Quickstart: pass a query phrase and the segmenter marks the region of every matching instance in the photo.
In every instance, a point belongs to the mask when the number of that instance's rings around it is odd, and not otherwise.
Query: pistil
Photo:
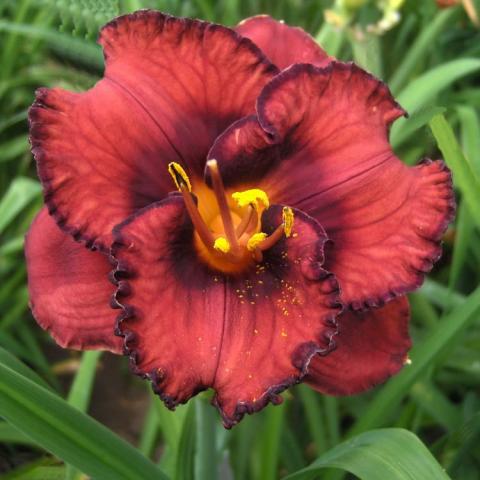
[[[222,179],[218,167],[217,160],[210,160],[206,163],[211,175],[214,192],[216,197],[220,213],[224,227],[226,237],[231,247],[232,253],[237,252],[239,248],[238,242],[230,210],[228,204]]]

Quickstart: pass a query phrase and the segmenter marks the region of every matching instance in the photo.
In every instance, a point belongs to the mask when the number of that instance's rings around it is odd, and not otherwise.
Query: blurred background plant
[[[271,480],[279,477],[340,479],[346,470],[363,479],[478,479],[480,468],[480,270],[480,32],[478,28],[478,1],[390,0],[77,0],[0,0],[0,417],[0,471],[5,479],[79,479],[82,472],[99,479],[151,479],[155,478],[196,479],[233,478]],[[411,331],[415,344],[410,365],[385,385],[363,395],[347,398],[323,397],[300,385],[284,394],[284,404],[247,418],[231,431],[224,431],[216,411],[207,405],[208,393],[172,414],[149,392],[146,384],[129,374],[125,359],[95,352],[81,354],[58,349],[29,314],[22,238],[43,201],[28,144],[26,115],[36,87],[54,85],[81,92],[90,87],[102,76],[103,56],[94,40],[100,26],[118,14],[146,7],[233,25],[248,16],[264,12],[309,31],[329,53],[343,60],[353,60],[385,80],[411,117],[397,121],[390,133],[395,152],[409,165],[424,157],[443,157],[453,171],[458,197],[458,217],[445,236],[444,256],[420,291],[410,296],[413,313]]]

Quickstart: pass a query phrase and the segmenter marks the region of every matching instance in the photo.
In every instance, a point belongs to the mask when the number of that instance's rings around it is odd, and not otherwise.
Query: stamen
[[[268,209],[270,205],[268,195],[263,190],[259,189],[252,189],[241,192],[236,192],[232,194],[232,198],[236,201],[237,205],[242,208],[251,205],[257,210],[260,208],[258,203],[262,203],[263,208]]]
[[[257,263],[259,263],[263,261],[263,255],[262,251],[258,248],[256,248],[253,253],[254,259]]]
[[[284,236],[288,238],[291,235],[293,227],[294,221],[294,217],[293,210],[289,207],[284,207],[282,211],[282,218],[283,220],[282,224],[277,227],[273,233],[257,246],[257,250],[264,251],[270,249],[274,245]]]
[[[282,213],[282,217],[284,226],[284,231],[285,235],[287,238],[291,236],[292,231],[294,222],[294,215],[293,210],[289,207],[283,207]]]
[[[253,212],[249,225],[247,227],[245,232],[248,234],[251,234],[255,232],[257,228],[258,222],[258,218],[259,218],[257,210],[254,209]]]
[[[174,181],[176,185],[178,190],[181,191],[181,185],[185,185],[190,193],[192,190],[191,184],[188,176],[185,171],[181,165],[175,162],[170,162],[168,165],[168,170]]]
[[[191,183],[184,169],[178,164],[172,161],[168,166],[168,170],[172,177],[184,200],[185,206],[190,217],[193,225],[201,240],[208,249],[211,249],[214,244],[215,240],[212,234],[200,214],[191,194]]]
[[[282,223],[281,225],[277,227],[273,233],[269,236],[260,244],[259,244],[257,248],[262,251],[268,250],[269,249],[275,245],[284,235],[285,234],[284,229],[284,224]]]
[[[223,253],[228,253],[230,250],[230,244],[226,238],[224,237],[218,237],[215,241],[213,247],[214,249]]]
[[[240,238],[245,232],[249,226],[252,219],[254,213],[255,213],[254,209],[251,205],[247,205],[247,210],[239,223],[236,228],[236,234],[237,238]]]
[[[218,169],[218,165],[216,160],[210,160],[206,162],[211,174],[214,192],[216,197],[226,236],[226,237],[234,251],[238,250],[239,247],[233,222],[228,204],[222,179]]]
[[[267,234],[263,232],[259,232],[251,236],[247,243],[247,249],[252,252],[256,250],[259,245],[260,244],[267,238]]]

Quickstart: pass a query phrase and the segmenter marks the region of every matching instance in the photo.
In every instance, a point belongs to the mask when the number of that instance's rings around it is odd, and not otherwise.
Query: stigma
[[[213,267],[227,273],[234,272],[253,262],[261,262],[263,258],[263,252],[271,248],[280,240],[291,236],[294,224],[294,214],[292,209],[288,207],[283,207],[281,224],[269,235],[261,230],[261,214],[270,207],[270,201],[266,192],[258,188],[253,188],[228,194],[225,189],[216,160],[208,160],[206,166],[212,179],[213,197],[211,191],[200,188],[197,196],[198,204],[195,199],[192,184],[185,170],[179,163],[171,162],[168,166],[168,170],[178,191],[182,194],[186,209],[194,227],[201,256]]]

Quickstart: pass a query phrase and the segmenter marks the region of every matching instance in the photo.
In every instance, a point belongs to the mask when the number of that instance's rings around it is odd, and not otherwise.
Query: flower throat
[[[168,170],[184,200],[186,209],[189,215],[195,230],[198,250],[202,258],[212,267],[226,273],[233,273],[241,271],[249,266],[253,262],[260,263],[263,259],[263,252],[269,249],[285,236],[290,237],[293,228],[294,216],[291,207],[284,207],[282,211],[282,223],[269,235],[261,231],[261,215],[270,205],[267,194],[262,190],[256,188],[233,193],[230,202],[227,196],[216,160],[209,160],[206,165],[211,177],[214,196],[213,201],[208,194],[204,201],[215,202],[214,209],[218,214],[207,219],[202,213],[193,196],[191,182],[183,167],[177,163],[173,162],[168,165]],[[202,201],[201,195],[198,201]]]

